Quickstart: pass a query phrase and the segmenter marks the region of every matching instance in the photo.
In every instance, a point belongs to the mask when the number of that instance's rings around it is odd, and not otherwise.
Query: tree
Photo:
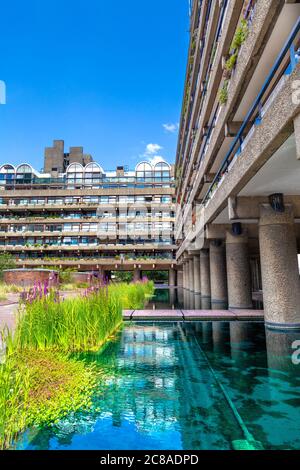
[[[0,276],[2,276],[4,270],[8,269],[12,269],[16,267],[16,264],[14,256],[13,256],[9,253],[1,253],[0,256]]]

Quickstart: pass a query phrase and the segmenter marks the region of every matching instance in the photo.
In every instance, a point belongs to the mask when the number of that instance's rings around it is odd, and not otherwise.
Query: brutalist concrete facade
[[[176,246],[174,242],[174,224],[175,216],[173,167],[162,159],[154,164],[147,161],[137,164],[134,170],[127,170],[125,166],[118,166],[117,170],[106,171],[79,147],[71,147],[69,152],[65,154],[63,141],[55,140],[53,147],[45,149],[45,168],[43,172],[38,172],[28,164],[14,166],[8,163],[0,164],[0,252],[7,252],[14,255],[18,268],[45,268],[62,270],[70,268],[79,272],[95,272],[110,276],[112,271],[130,271],[134,273],[134,279],[139,279],[145,271],[169,271],[171,284],[176,285]]]
[[[190,267],[187,257],[195,256],[200,265],[202,307],[209,300],[232,308],[249,310],[260,295],[263,300],[266,324],[271,328],[298,328],[300,324],[300,282],[297,256],[300,252],[300,161],[299,157],[300,125],[300,6],[298,2],[279,0],[257,0],[241,1],[230,0],[222,2],[194,1],[191,19],[191,37],[175,169],[177,177],[176,196],[177,205],[175,237],[178,245],[177,256],[178,267],[183,271],[183,286],[189,285]]]

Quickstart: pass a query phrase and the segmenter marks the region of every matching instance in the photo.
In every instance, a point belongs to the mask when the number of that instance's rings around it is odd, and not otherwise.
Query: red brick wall
[[[26,287],[28,286],[32,286],[36,283],[40,282],[43,283],[46,281],[50,281],[50,284],[55,285],[57,284],[57,278],[58,280],[57,274],[51,276],[53,279],[50,280],[51,271],[27,270],[7,270],[9,271],[4,271],[3,275],[3,279],[5,283],[9,284],[13,284]]]
[[[81,273],[79,272],[72,272],[71,275],[71,282],[77,283],[78,282],[82,282],[86,283],[89,282],[90,278],[90,273],[86,272]]]

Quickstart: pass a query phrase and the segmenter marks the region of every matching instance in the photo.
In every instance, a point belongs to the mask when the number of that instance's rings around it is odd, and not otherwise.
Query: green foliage
[[[135,310],[144,308],[145,305],[148,299],[153,296],[154,292],[154,284],[151,280],[147,282],[140,282],[128,284],[114,284],[110,286],[110,291],[112,295],[118,298],[124,310]]]
[[[70,358],[70,352],[98,351],[122,324],[122,309],[136,309],[144,306],[148,298],[153,295],[155,285],[151,282],[139,282],[130,284],[114,284],[98,289],[88,289],[85,296],[59,302],[56,292],[50,291],[49,295],[25,303],[21,305],[14,337],[7,331],[2,332],[0,344],[6,344],[5,362],[0,365],[0,448],[8,448],[20,432],[28,427],[47,425],[55,422],[72,411],[89,407],[96,382],[95,374],[103,374],[92,366],[88,366],[78,358]]]
[[[90,399],[95,383],[95,374],[92,366],[87,367],[82,361],[74,360],[63,354],[46,351],[24,351],[20,354],[12,350],[8,354],[5,364],[0,366],[0,449],[9,447],[19,432],[30,426],[40,426],[49,424],[56,421],[68,413],[79,409],[86,408],[90,405]]]
[[[225,68],[226,71],[231,72],[234,68],[235,67],[238,55],[238,54],[237,50],[235,53],[231,55],[229,59],[226,61]]]
[[[6,294],[13,293],[19,293],[23,291],[23,288],[20,286],[15,285],[11,284],[1,283],[0,281],[0,296],[5,297],[6,297]]]
[[[15,258],[9,253],[1,253],[0,256],[0,276],[2,275],[3,271],[3,270],[10,269],[14,269],[16,265]]]
[[[18,328],[15,334],[19,349],[25,349],[30,348],[43,350],[48,349],[54,349],[67,352],[97,349],[107,340],[110,335],[122,323],[122,309],[118,298],[111,296],[106,287],[91,295],[81,296],[58,302],[53,292],[49,296],[36,299],[31,303],[26,303],[23,307],[24,312],[20,311],[19,317]]]
[[[224,80],[223,84],[220,90],[219,91],[219,101],[221,105],[223,105],[227,103],[228,97],[228,88],[229,82],[228,80]]]
[[[135,309],[143,307],[147,296],[154,288],[152,284],[141,282],[133,284],[113,284],[97,289],[88,289],[84,295],[62,301],[58,301],[56,293],[52,291],[48,296],[36,299],[30,303],[25,303],[19,312],[18,327],[15,334],[18,350],[31,348],[43,350],[48,349],[54,349],[67,352],[74,351],[80,351],[97,350],[122,323],[122,309]]]
[[[248,35],[249,31],[248,23],[247,20],[243,19],[240,23],[240,24],[235,33],[230,49],[231,51],[235,51],[239,49],[245,41]]]
[[[158,271],[144,271],[144,273],[149,280],[156,281],[168,281],[169,274],[168,271],[160,271],[156,270]]]
[[[222,87],[219,91],[219,101],[221,105],[227,104],[228,94],[228,88],[229,80],[231,77],[232,72],[236,65],[240,48],[245,41],[249,33],[249,29],[247,20],[243,19],[240,24],[235,33],[230,49],[230,55],[228,59],[225,64],[224,70],[224,74],[225,80]]]
[[[127,271],[113,271],[114,279],[117,282],[123,282],[128,283],[132,282],[133,278],[133,272]]]
[[[68,269],[64,270],[59,272],[59,279],[61,283],[65,283],[66,284],[71,282],[71,275],[72,271]]]

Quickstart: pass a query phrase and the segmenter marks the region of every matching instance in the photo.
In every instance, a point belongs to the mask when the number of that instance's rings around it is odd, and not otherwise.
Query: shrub
[[[16,264],[15,259],[10,253],[1,253],[0,256],[0,277],[2,277],[3,273],[3,271],[7,269],[11,269],[15,268]]]
[[[225,71],[229,72],[231,73],[235,66],[237,61],[238,53],[236,52],[233,54],[232,54],[226,62],[225,67]]]
[[[230,49],[231,51],[235,51],[239,49],[245,41],[248,35],[249,31],[248,23],[247,20],[243,19],[237,29],[232,42]]]

